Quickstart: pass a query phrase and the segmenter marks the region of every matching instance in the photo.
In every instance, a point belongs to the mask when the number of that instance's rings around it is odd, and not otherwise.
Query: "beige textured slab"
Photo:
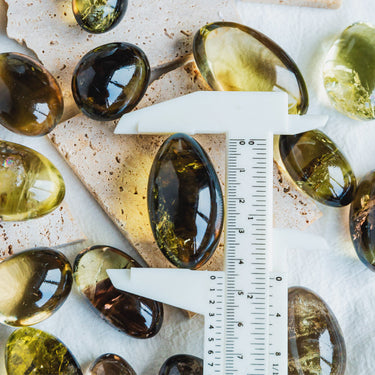
[[[342,0],[247,0],[245,1],[267,4],[272,4],[287,5],[294,6],[313,7],[331,9],[337,9],[341,6],[342,2]]]

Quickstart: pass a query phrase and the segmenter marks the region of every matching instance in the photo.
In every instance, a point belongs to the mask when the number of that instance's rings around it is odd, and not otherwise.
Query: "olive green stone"
[[[289,288],[288,301],[288,358],[288,375],[344,375],[346,364],[346,349],[344,339],[339,325],[333,313],[328,306],[318,295],[307,289],[300,287]]]
[[[213,254],[218,244],[223,227],[224,207],[223,198],[219,180],[208,156],[199,143],[189,136],[184,134],[175,134],[168,138],[161,147],[156,155],[149,175],[148,192],[148,208],[151,226],[157,245],[169,261],[178,267],[196,269],[206,263]]]
[[[217,22],[202,27],[195,36],[193,48],[195,60],[200,72],[212,89],[222,91],[264,91],[287,92],[289,100],[289,114],[304,114],[308,107],[308,93],[303,77],[295,63],[278,45],[266,36],[255,30],[240,24],[229,22]]]
[[[279,144],[280,156],[289,174],[300,188],[314,199],[321,203],[329,206],[338,207],[344,206],[350,204],[353,198],[356,187],[356,179],[350,165],[344,156],[330,138],[320,131],[315,130],[293,135],[286,135],[280,136]]]
[[[89,367],[88,375],[136,375],[136,374],[132,367],[121,357],[115,354],[104,354],[95,360],[95,362]]]
[[[120,22],[125,15],[128,3],[128,0],[73,0],[72,2],[73,12],[77,22],[85,31],[92,33],[103,33],[112,29]]]
[[[142,50],[136,46],[128,43],[110,43],[96,48],[88,53],[80,60],[75,69],[72,81],[72,90],[75,101],[77,105],[85,115],[97,120],[106,121],[117,119],[134,108],[142,98],[148,86],[150,75],[150,67],[146,56]]]
[[[181,355],[176,355],[171,357],[165,361],[159,372],[159,375],[203,375],[203,363],[202,359],[191,355],[185,355],[179,354]]]
[[[6,368],[8,375],[82,375],[80,367],[69,350],[63,343],[53,336],[40,330],[32,328],[22,328],[13,332],[8,339],[5,352]]]
[[[333,45],[328,54],[324,67],[323,75],[325,88],[332,103],[337,110],[352,118],[360,120],[368,120],[375,119],[375,26],[365,23],[356,23],[345,30],[338,38]]]
[[[0,124],[4,126],[8,129],[16,133],[32,136],[39,136],[47,134],[54,128],[61,118],[63,111],[63,99],[61,90],[58,84],[52,75],[37,61],[25,55],[17,53],[2,53],[0,56]]]
[[[163,319],[163,305],[155,301],[118,290],[114,287],[107,274],[106,269],[128,269],[134,267],[141,267],[136,261],[126,254],[119,250],[111,247],[103,246],[95,246],[82,251],[77,257],[74,264],[74,279],[80,291],[100,315],[103,319],[121,331],[131,336],[138,338],[149,338],[155,336],[159,331],[162,325]]]
[[[65,301],[71,289],[72,283],[72,271],[68,260],[62,253],[46,248],[40,248],[19,253],[8,258],[0,263],[0,323],[6,324],[12,326],[26,326],[36,324],[46,319],[54,313]]]
[[[18,144],[0,140],[0,221],[20,221],[40,217],[51,212],[59,206],[63,199],[65,194],[65,187],[63,179],[60,173],[50,161],[42,155],[31,149]]]

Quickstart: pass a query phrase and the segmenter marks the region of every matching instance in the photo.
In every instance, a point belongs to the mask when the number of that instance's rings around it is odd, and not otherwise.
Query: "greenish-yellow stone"
[[[287,93],[289,98],[289,114],[304,114],[308,107],[308,92],[303,77],[295,63],[278,45],[266,36],[255,30],[240,24],[229,22],[217,22],[202,27],[195,36],[193,50],[196,63],[202,75],[213,90],[230,91],[282,91]]]
[[[94,363],[92,363],[88,371],[88,375],[136,375],[136,374],[132,367],[121,357],[115,354],[108,353],[103,355],[96,359]]]
[[[5,352],[6,368],[8,375],[83,375],[79,365],[67,347],[59,340],[53,336],[40,330],[32,328],[22,328],[13,332],[8,339]]]
[[[0,221],[20,221],[40,217],[49,213],[58,207],[64,198],[65,192],[65,185],[62,176],[56,168],[47,158],[35,151],[27,147],[17,144],[0,140]]]
[[[334,43],[328,54],[324,67],[324,85],[330,99],[336,109],[352,118],[362,120],[368,120],[375,119],[375,26],[365,23],[356,23],[346,29],[338,38]]]

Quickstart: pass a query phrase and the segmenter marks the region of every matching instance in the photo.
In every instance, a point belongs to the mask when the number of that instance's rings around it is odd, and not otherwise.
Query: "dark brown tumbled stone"
[[[165,361],[160,370],[158,375],[203,375],[203,360],[197,357],[190,355],[181,354],[177,355],[171,357]]]
[[[136,375],[136,374],[132,367],[121,357],[115,354],[108,353],[101,356],[94,361],[91,365],[89,369],[88,375]]]

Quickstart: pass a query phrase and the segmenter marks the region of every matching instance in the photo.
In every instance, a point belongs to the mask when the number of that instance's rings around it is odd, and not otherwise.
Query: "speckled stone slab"
[[[244,0],[246,1],[259,3],[270,4],[288,5],[293,6],[315,7],[320,8],[332,9],[336,9],[340,7],[342,3],[342,0]]]

